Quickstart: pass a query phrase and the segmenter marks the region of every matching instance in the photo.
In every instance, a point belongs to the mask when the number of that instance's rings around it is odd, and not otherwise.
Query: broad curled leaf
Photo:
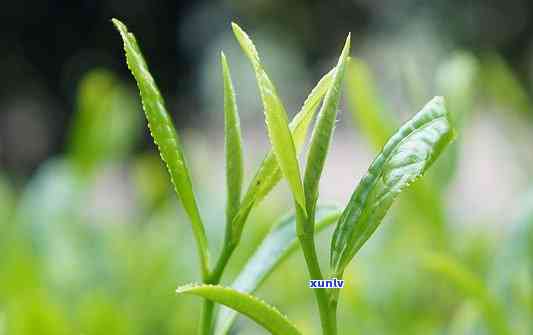
[[[225,131],[226,176],[227,192],[227,203],[226,214],[228,227],[231,227],[231,221],[239,209],[241,193],[243,173],[242,141],[241,137],[240,122],[237,110],[234,89],[227,60],[222,51],[221,56],[222,71],[224,86],[224,109]]]
[[[272,335],[299,335],[301,334],[295,326],[281,313],[274,307],[252,295],[226,287],[214,285],[196,285],[195,284],[178,287],[177,294],[190,294],[199,296],[229,307],[247,316],[269,331]]]
[[[257,51],[253,43],[246,33],[236,24],[232,22],[232,26],[235,36],[241,47],[253,66],[263,105],[267,129],[274,153],[282,173],[288,182],[294,198],[301,208],[305,210],[305,200],[303,188],[295,146],[290,129],[286,111],[274,85],[263,68]]]
[[[165,104],[154,79],[151,75],[134,35],[128,31],[126,26],[117,19],[112,19],[114,24],[120,33],[124,44],[127,64],[137,83],[140,93],[143,107],[151,134],[159,150],[162,159],[166,165],[176,192],[180,198],[187,213],[191,220],[194,234],[198,244],[203,274],[206,275],[208,271],[208,246],[204,228],[196,202],[189,173],[179,139],[169,114],[166,109]]]
[[[454,139],[454,132],[442,98],[436,96],[418,113],[398,130],[388,141],[369,167],[367,174],[360,182],[355,190],[336,227],[332,240],[330,254],[330,262],[333,272],[336,276],[341,277],[348,263],[376,229],[399,193],[416,180],[427,170],[444,149]]]
[[[346,64],[350,50],[350,35],[348,35],[337,64],[332,84],[329,88],[324,100],[315,125],[311,139],[307,162],[305,171],[304,186],[306,198],[307,212],[310,217],[314,217],[314,212],[318,198],[318,191],[320,179],[333,134],[337,115],[337,110],[339,102]],[[312,223],[310,227],[305,227],[308,229],[313,229]]]
[[[277,224],[261,243],[255,252],[250,258],[240,273],[231,286],[234,289],[242,292],[253,293],[266,279],[286,258],[290,254],[296,250],[299,244],[297,239],[295,217],[294,215],[284,217],[279,224]],[[215,335],[224,335],[228,333],[238,313],[228,308],[222,307],[218,314],[215,330]],[[337,221],[341,212],[335,208],[318,208],[316,216],[316,231],[321,231]]]
[[[233,221],[233,240],[238,242],[244,224],[250,211],[254,205],[258,203],[275,187],[282,177],[281,171],[273,151],[271,150],[266,156],[252,180],[242,201],[238,212]],[[320,102],[331,84],[334,72],[334,69],[322,77],[306,99],[299,112],[293,119],[289,125],[297,152],[301,152],[308,130],[309,126],[314,116]]]

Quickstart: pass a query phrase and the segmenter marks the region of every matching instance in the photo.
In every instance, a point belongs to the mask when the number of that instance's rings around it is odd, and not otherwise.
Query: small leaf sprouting
[[[225,131],[226,176],[227,190],[227,202],[226,215],[228,228],[231,228],[231,222],[239,209],[243,176],[242,138],[241,135],[240,124],[235,97],[234,89],[227,60],[222,51],[221,56],[222,71],[224,86],[224,109]]]
[[[306,207],[305,203],[305,199],[295,145],[290,130],[286,111],[274,85],[263,68],[257,51],[253,43],[246,33],[236,24],[232,23],[233,32],[241,47],[251,63],[255,73],[264,109],[266,125],[275,156],[282,172],[288,182],[296,203],[305,211]]]
[[[258,169],[247,190],[244,196],[239,210],[233,221],[232,226],[233,237],[234,242],[239,240],[245,222],[253,206],[260,202],[277,184],[282,179],[282,174],[273,151],[271,150],[266,156]],[[301,152],[308,130],[309,126],[314,116],[320,102],[331,84],[335,70],[333,69],[321,78],[309,95],[302,106],[289,125],[297,152]]]
[[[449,115],[445,108],[443,98],[435,97],[418,113],[401,127],[388,141],[381,152],[374,160],[370,166],[367,174],[361,181],[355,190],[337,225],[333,235],[330,253],[330,264],[334,275],[340,278],[349,262],[377,228],[386,213],[399,193],[416,180],[427,170],[444,149],[454,138],[454,132],[449,119]]]
[[[332,83],[325,97],[320,111],[318,115],[315,127],[312,134],[305,172],[304,181],[304,186],[306,198],[307,212],[310,217],[314,217],[314,212],[317,204],[319,183],[325,161],[330,145],[335,125],[338,107],[345,69],[350,49],[350,35],[348,35],[345,44],[338,61]],[[306,227],[313,230],[314,226],[311,221],[311,227]]]
[[[301,335],[301,333],[289,320],[274,307],[259,299],[249,294],[237,291],[231,288],[215,285],[196,285],[192,284],[178,287],[177,294],[190,294],[199,296],[227,306],[249,317],[269,331],[274,335]]]

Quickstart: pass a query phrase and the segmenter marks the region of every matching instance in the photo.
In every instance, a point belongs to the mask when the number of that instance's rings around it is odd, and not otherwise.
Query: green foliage
[[[197,295],[217,302],[232,308],[249,317],[269,331],[274,335],[297,335],[301,334],[289,320],[282,314],[278,310],[259,299],[253,296],[233,289],[220,286],[206,285],[186,285],[178,288],[177,291],[180,294],[188,294]]]
[[[436,97],[393,135],[385,145],[382,152],[375,158],[368,170],[368,174],[362,179],[353,194],[336,227],[332,240],[330,262],[333,273],[340,278],[349,262],[376,229],[399,193],[422,175],[431,165],[453,138],[454,133],[442,98]]]
[[[235,98],[235,94],[231,78],[228,64],[224,53],[221,53],[221,59],[224,87],[225,142],[226,162],[227,205],[226,211],[227,225],[231,229],[231,223],[239,208],[240,202],[243,174],[242,140],[241,138],[240,123]]]
[[[234,33],[244,52],[253,66],[256,76],[257,83],[259,88],[264,109],[266,124],[275,156],[282,172],[289,184],[296,202],[305,212],[305,199],[295,145],[291,134],[285,109],[278,95],[275,87],[263,68],[257,51],[253,43],[245,32],[237,25],[237,24],[231,23]]]
[[[190,218],[197,244],[203,276],[207,277],[209,270],[209,257],[208,244],[200,214],[196,202],[189,173],[179,139],[170,116],[166,110],[163,99],[150,72],[135,38],[133,34],[129,33],[126,26],[117,19],[112,20],[122,37],[128,66],[136,80],[141,95],[143,108],[145,112],[151,134],[159,150],[162,159],[166,164],[177,195],[179,196]]]
[[[244,224],[253,206],[261,201],[277,184],[282,179],[282,174],[273,151],[271,150],[266,156],[252,180],[244,197],[239,211],[233,222],[234,228],[234,233],[233,240],[238,242]],[[325,94],[331,82],[333,76],[334,70],[332,70],[322,77],[306,99],[300,111],[293,119],[289,126],[298,154],[301,150],[305,141],[309,126],[312,120],[320,102]]]
[[[214,302],[220,303],[248,316],[274,334],[296,334],[300,333],[277,310],[248,294],[254,291],[294,247],[298,236],[312,279],[323,279],[314,244],[315,217],[320,179],[333,134],[345,69],[349,60],[350,40],[349,35],[335,69],[322,78],[306,100],[301,110],[290,124],[284,107],[273,83],[266,73],[253,42],[237,24],[232,24],[233,32],[254,70],[264,109],[266,124],[272,148],[260,167],[241,203],[241,193],[243,170],[242,143],[234,91],[226,58],[221,54],[224,94],[227,198],[226,218],[226,238],[222,251],[213,271],[209,270],[207,241],[178,137],[154,80],[151,76],[134,36],[119,21],[114,20],[124,42],[127,63],[137,82],[151,133],[169,170],[172,181],[192,222],[201,260],[204,284],[178,287],[178,293],[194,294]],[[397,194],[423,174],[454,136],[442,98],[435,98],[426,107],[389,139],[382,152],[371,165],[368,176],[363,179],[340,217],[336,213],[319,222],[319,229],[338,219],[331,246],[331,264],[335,275],[341,278],[347,264],[375,230],[392,203]],[[243,227],[253,206],[268,194],[282,177],[286,177],[295,201],[295,217],[284,221],[266,238],[234,283],[234,288],[225,288],[217,285],[229,260],[241,237]],[[336,304],[338,292],[331,294],[323,290],[315,290],[324,334],[336,335]],[[303,184],[300,173],[298,154],[305,141],[307,129],[323,96],[324,100],[311,138]],[[211,334],[213,327],[213,303],[205,302],[201,334]],[[222,334],[228,332],[236,315],[223,309],[216,331]],[[363,95],[356,97],[355,102],[363,100],[363,107],[373,106],[372,92],[363,90]],[[364,86],[358,75],[366,71],[352,67],[352,85],[357,89]],[[376,130],[379,124],[372,112],[360,118]],[[379,138],[386,138],[383,132]]]
[[[330,146],[337,115],[337,110],[340,98],[340,94],[346,65],[350,49],[350,35],[348,35],[345,45],[343,49],[336,68],[332,83],[326,94],[322,107],[317,117],[317,121],[312,134],[308,155],[304,179],[304,184],[307,208],[306,209],[309,216],[314,218],[314,213],[318,199],[319,187],[319,183],[328,151]],[[314,229],[314,225],[312,221],[311,224],[307,229]]]
[[[230,286],[234,289],[243,292],[251,293],[255,292],[258,288],[279,265],[293,252],[297,249],[298,243],[296,233],[296,223],[295,216],[291,215],[283,219],[274,227],[257,248],[235,280]],[[221,308],[219,312],[215,329],[215,335],[223,335],[228,334],[236,318],[236,313],[228,308]],[[332,208],[319,208],[316,215],[316,230],[321,231],[337,221],[340,215],[340,211]]]

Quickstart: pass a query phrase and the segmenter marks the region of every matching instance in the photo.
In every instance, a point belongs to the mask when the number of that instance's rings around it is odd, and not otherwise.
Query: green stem
[[[200,329],[200,335],[210,335],[212,331],[212,321],[214,309],[214,304],[211,300],[205,299],[204,298],[202,309],[202,317]]]
[[[231,243],[226,240],[224,244],[223,249],[214,268],[212,272],[204,282],[207,284],[215,285],[219,284],[221,278],[228,262],[235,249],[235,245]],[[200,335],[210,335],[212,332],[213,326],[214,306],[214,302],[206,299],[203,304],[202,313],[202,317],[200,331]]]
[[[308,220],[298,204],[296,204],[296,214],[297,232],[309,273],[310,279],[317,280],[322,280],[323,277],[318,260],[314,239],[314,220]],[[330,298],[327,290],[323,289],[313,289],[317,303],[320,315],[321,324],[324,335],[337,335],[335,313],[331,314],[330,303]]]

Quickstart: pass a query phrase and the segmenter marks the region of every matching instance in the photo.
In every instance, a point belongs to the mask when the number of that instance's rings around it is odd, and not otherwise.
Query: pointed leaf
[[[290,215],[281,220],[263,240],[255,252],[250,258],[240,273],[231,286],[233,288],[242,292],[253,293],[280,264],[293,252],[297,249],[299,244],[296,233],[295,222],[295,215]],[[224,335],[228,333],[236,318],[237,313],[229,308],[222,307],[218,314],[215,330],[216,335]],[[337,221],[341,213],[337,208],[319,208],[316,215],[316,230],[321,231]]]
[[[281,170],[288,182],[294,198],[297,203],[305,210],[305,200],[303,188],[295,146],[288,123],[287,114],[274,85],[264,70],[256,49],[253,43],[246,33],[236,24],[232,22],[232,27],[236,38],[252,64],[254,69],[264,109],[266,124],[273,150]]]
[[[208,275],[208,246],[204,228],[196,202],[189,173],[179,139],[170,116],[167,111],[162,97],[150,72],[135,38],[133,34],[128,32],[127,28],[120,20],[113,19],[113,23],[119,31],[123,40],[127,64],[137,83],[140,93],[143,107],[151,134],[159,150],[162,159],[166,165],[177,195],[181,198],[184,207],[192,223],[193,230],[198,246],[203,274]]]
[[[253,206],[261,201],[277,184],[282,179],[282,174],[272,149],[266,156],[255,175],[248,188],[242,202],[238,213],[233,221],[233,240],[238,242],[244,224]],[[334,72],[334,69],[322,77],[305,101],[299,113],[294,117],[289,126],[291,130],[297,152],[301,152],[307,133],[308,129],[320,102],[331,84]]]
[[[306,198],[307,212],[310,217],[314,217],[314,213],[318,197],[318,191],[320,178],[322,173],[325,161],[330,145],[336,120],[338,107],[345,69],[350,49],[350,35],[348,35],[343,49],[339,58],[332,84],[329,89],[325,97],[314,128],[309,149],[304,181],[304,186]],[[308,229],[313,229],[313,224],[312,226]]]
[[[227,306],[249,317],[274,335],[299,335],[301,334],[295,326],[282,314],[278,310],[272,306],[254,296],[226,287],[211,285],[188,285],[177,288],[177,294],[190,294],[199,296]]]
[[[361,181],[354,192],[337,225],[332,240],[330,254],[331,267],[337,277],[342,277],[345,267],[377,228],[386,213],[399,193],[416,180],[427,170],[444,149],[453,140],[454,134],[442,97],[435,97],[423,109],[407,122],[388,140],[383,150],[374,160],[370,166],[367,174]]]
[[[240,122],[237,110],[234,89],[227,61],[224,53],[221,53],[221,60],[224,85],[224,104],[225,126],[225,143],[226,165],[227,201],[226,215],[228,227],[231,227],[231,221],[239,209],[241,193],[243,173],[242,141],[241,137]]]

